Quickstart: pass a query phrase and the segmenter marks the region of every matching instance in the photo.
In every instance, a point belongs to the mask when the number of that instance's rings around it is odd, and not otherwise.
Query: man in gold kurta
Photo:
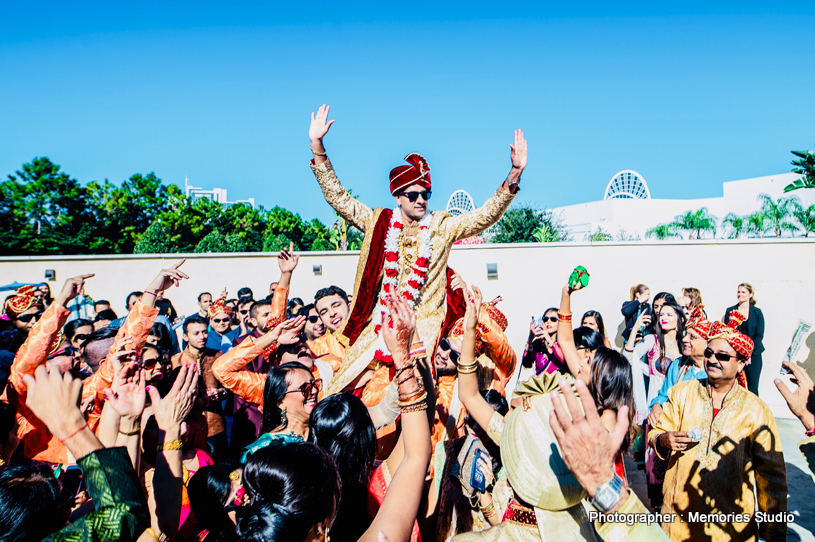
[[[521,131],[516,131],[511,154],[512,168],[507,178],[484,206],[469,213],[453,217],[446,212],[428,213],[428,201],[430,197],[430,169],[423,157],[414,153],[405,158],[411,166],[401,166],[390,172],[390,188],[398,206],[395,210],[372,209],[351,196],[338,179],[326,154],[323,139],[333,121],[327,122],[328,106],[322,106],[312,118],[309,134],[314,160],[311,166],[326,200],[342,218],[365,234],[360,256],[349,319],[338,332],[338,339],[348,345],[342,366],[335,376],[327,393],[335,393],[347,388],[374,387],[381,391],[368,399],[375,402],[382,397],[389,380],[387,363],[381,363],[382,349],[377,323],[382,306],[378,299],[386,284],[391,284],[391,294],[404,296],[413,306],[417,317],[417,333],[424,344],[435,345],[445,317],[448,255],[455,241],[476,235],[497,222],[517,194],[521,175],[527,161],[527,145]],[[384,247],[384,265],[372,265],[374,259],[383,257]],[[365,378],[366,368],[374,372]]]
[[[661,417],[649,435],[649,443],[659,456],[669,460],[663,488],[663,514],[676,514],[682,519],[662,525],[671,540],[755,541],[759,535],[769,542],[786,540],[787,487],[785,466],[778,429],[771,411],[761,399],[736,383],[736,375],[742,370],[752,351],[752,341],[731,327],[716,321],[711,327],[709,344],[704,354],[707,379],[682,382],[671,388]],[[757,512],[769,517],[756,518]]]

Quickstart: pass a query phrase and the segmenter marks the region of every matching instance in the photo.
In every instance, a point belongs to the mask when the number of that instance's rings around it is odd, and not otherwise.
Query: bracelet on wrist
[[[466,365],[458,365],[457,368],[458,373],[463,374],[470,374],[476,372],[479,366],[478,362],[474,362],[474,363]]]
[[[424,403],[427,398],[427,392],[421,388],[417,393],[407,398],[402,399],[401,396],[398,402],[398,406],[401,408],[412,406],[419,403]]]
[[[148,290],[144,290],[144,294],[148,294],[154,296],[154,297],[158,297],[158,294],[155,292]]]
[[[133,430],[129,431],[123,431],[120,427],[119,432],[119,434],[126,436],[134,436],[140,434],[141,430],[140,426],[137,425]]]
[[[427,403],[423,401],[411,405],[405,406],[400,408],[400,413],[405,414],[422,411],[427,411]]]
[[[564,314],[559,311],[558,310],[557,315],[559,321],[567,322],[571,322],[572,320],[572,313]]]
[[[63,438],[58,438],[58,441],[63,444],[68,440],[76,435],[89,426],[89,422],[86,421],[85,423],[73,432],[67,436]]]
[[[323,157],[327,156],[327,153],[323,152],[322,153],[314,150],[313,147],[310,147],[310,149],[315,156],[323,156]]]
[[[183,442],[179,439],[174,439],[176,440],[171,440],[158,445],[157,448],[157,452],[170,451],[180,451],[183,447]]]

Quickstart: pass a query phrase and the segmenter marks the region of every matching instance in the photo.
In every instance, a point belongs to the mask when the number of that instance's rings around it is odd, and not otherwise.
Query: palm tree
[[[815,188],[815,152],[809,151],[790,151],[799,158],[790,163],[796,167],[792,169],[792,172],[802,175],[802,178],[793,182],[785,187],[784,192],[786,193],[794,190],[806,188]]]
[[[645,234],[647,238],[655,238],[660,241],[672,238],[679,236],[673,224],[669,223],[670,224],[661,224],[647,230]]]
[[[815,231],[815,204],[809,206],[805,209],[798,198],[794,198],[792,214],[795,220],[798,222],[805,233],[805,237],[808,237],[808,233]]]
[[[794,206],[794,201],[790,198],[781,198],[774,200],[767,193],[763,193],[758,196],[758,200],[762,205],[761,210],[764,214],[771,228],[775,233],[776,237],[781,237],[784,231],[794,232],[797,228],[792,221],[792,213]]]
[[[696,211],[689,211],[681,215],[677,215],[671,224],[679,231],[688,231],[688,240],[697,239],[701,239],[704,232],[712,232],[715,236],[716,228],[716,218],[710,214],[706,207],[703,207]]]
[[[723,220],[723,226],[728,230],[728,237],[726,238],[733,239],[740,238],[747,230],[747,222],[746,217],[739,216],[732,212],[727,214]]]
[[[746,230],[748,234],[753,234],[757,237],[763,237],[767,232],[771,230],[771,227],[768,223],[766,215],[760,210],[745,217],[744,219],[746,223]]]

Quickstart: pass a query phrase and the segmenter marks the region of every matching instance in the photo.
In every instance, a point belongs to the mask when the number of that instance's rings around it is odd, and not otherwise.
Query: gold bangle
[[[400,408],[400,414],[404,414],[423,411],[427,410],[427,402],[416,403],[416,404],[403,407]]]
[[[134,435],[140,434],[140,426],[138,426],[133,430],[128,432],[120,430],[119,429],[119,434],[126,436],[136,436]]]
[[[183,449],[183,442],[177,438],[176,440],[172,440],[164,443],[157,446],[157,452],[168,451],[177,451]]]
[[[310,149],[314,155],[319,156],[323,156],[323,157],[327,156],[327,153],[324,152],[322,153],[319,152],[310,147]]]
[[[426,392],[423,387],[417,386],[415,390],[410,392],[407,396],[403,396],[403,394],[399,394],[399,398],[398,403],[401,406],[405,404],[411,403],[419,398],[424,394],[426,397]]]
[[[399,399],[398,406],[401,408],[409,407],[420,403],[424,403],[427,398],[427,392],[423,390],[421,393],[404,400]]]
[[[457,368],[458,373],[463,374],[470,374],[476,372],[478,369],[478,362],[468,365],[459,365]]]

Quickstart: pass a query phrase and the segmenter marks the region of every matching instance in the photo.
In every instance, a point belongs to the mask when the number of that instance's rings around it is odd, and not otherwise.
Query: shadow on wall
[[[805,369],[810,376],[814,380],[813,375],[815,375],[815,332],[811,332],[805,341],[805,345],[809,348],[809,355],[804,361],[800,363]]]

